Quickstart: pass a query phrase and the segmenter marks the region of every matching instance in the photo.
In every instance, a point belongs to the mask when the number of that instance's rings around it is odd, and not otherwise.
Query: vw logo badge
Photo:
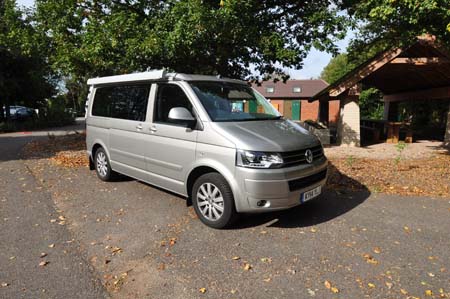
[[[308,150],[305,151],[305,156],[306,160],[308,163],[312,163],[313,161],[313,156],[312,151],[308,149]]]

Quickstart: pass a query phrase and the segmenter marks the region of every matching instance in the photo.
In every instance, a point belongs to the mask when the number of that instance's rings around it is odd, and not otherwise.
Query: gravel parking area
[[[335,146],[327,147],[325,150],[327,157],[340,158],[345,158],[352,156],[357,158],[380,159],[393,159],[398,156],[398,151],[395,144],[381,143],[380,144],[376,144],[365,147],[357,147]],[[445,149],[442,142],[436,141],[419,140],[419,141],[406,145],[406,147],[402,153],[402,159],[422,159],[431,157],[437,154],[442,154],[449,153],[449,150]]]

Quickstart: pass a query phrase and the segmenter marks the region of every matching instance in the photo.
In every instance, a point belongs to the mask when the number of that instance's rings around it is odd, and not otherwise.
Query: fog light
[[[261,200],[257,202],[257,206],[260,207],[264,207],[266,205],[267,201],[265,200]]]

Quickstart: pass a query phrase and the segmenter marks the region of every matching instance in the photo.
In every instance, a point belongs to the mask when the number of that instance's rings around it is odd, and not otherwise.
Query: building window
[[[274,93],[274,87],[266,87],[266,92],[269,93]]]
[[[301,93],[302,90],[301,87],[293,87],[293,93]]]

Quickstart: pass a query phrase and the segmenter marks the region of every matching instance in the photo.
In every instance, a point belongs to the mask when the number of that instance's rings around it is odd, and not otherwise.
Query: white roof
[[[87,81],[87,85],[95,85],[115,83],[124,82],[135,82],[153,80],[161,79],[166,78],[166,70],[154,70],[152,71],[137,73],[122,75],[110,76],[106,77],[92,78]]]
[[[224,81],[243,84],[248,84],[244,81],[233,79],[211,76],[197,75],[193,75],[177,73],[168,73],[164,70],[154,70],[145,72],[129,74],[104,77],[92,78],[87,81],[87,85],[98,85],[115,83],[134,82],[147,81],[163,79],[174,80],[197,81]]]

